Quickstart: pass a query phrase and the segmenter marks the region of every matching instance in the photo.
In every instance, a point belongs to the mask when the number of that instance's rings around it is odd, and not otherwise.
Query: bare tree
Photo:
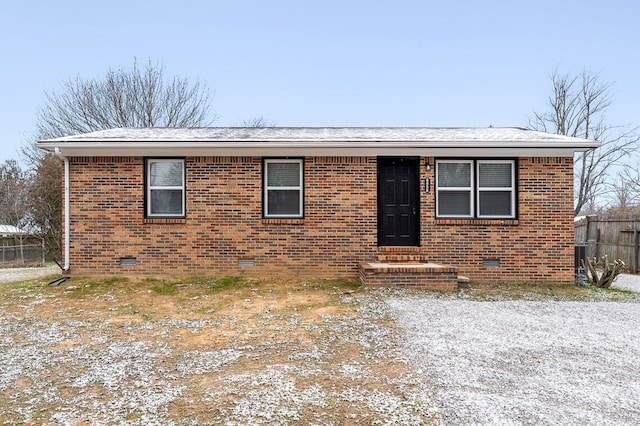
[[[635,167],[626,167],[622,173],[621,179],[628,183],[629,188],[630,196],[631,201],[637,204],[640,204],[640,167],[636,163]]]
[[[608,174],[613,167],[622,164],[622,160],[636,148],[640,139],[636,127],[630,130],[622,127],[609,125],[605,120],[605,113],[610,104],[610,84],[601,83],[597,74],[584,71],[580,74],[573,76],[566,74],[561,75],[556,72],[552,73],[553,93],[548,97],[547,112],[535,113],[529,121],[529,128],[569,136],[601,141],[601,147],[577,155],[575,161],[575,215],[579,214],[587,204],[592,204],[605,192]]]
[[[32,228],[38,231],[39,236],[44,240],[47,258],[53,260],[62,268],[62,253],[61,249],[62,237],[62,191],[63,173],[62,160],[55,155],[47,155],[42,158],[34,174],[33,181],[30,187],[29,194],[30,219]]]
[[[176,76],[170,78],[165,76],[165,69],[162,64],[149,60],[143,68],[139,67],[136,60],[130,70],[125,69],[109,70],[103,79],[83,79],[78,76],[63,83],[62,92],[53,91],[46,94],[46,102],[38,111],[37,133],[39,138],[48,138],[95,131],[119,127],[196,127],[209,125],[217,118],[210,112],[210,97],[206,85]]]
[[[28,175],[23,171],[17,161],[10,159],[0,165],[0,224],[5,224],[12,225],[20,229],[26,225],[28,216],[28,201],[29,179]],[[23,238],[24,234],[20,233],[13,237],[19,241],[20,252],[19,257],[24,264]],[[16,252],[16,261],[19,255]]]
[[[612,203],[608,210],[608,214],[613,215],[634,215],[640,213],[640,169],[636,166],[635,168],[629,167],[624,168],[617,176],[610,185],[611,189],[610,191]]]
[[[24,226],[26,220],[28,209],[28,201],[27,197],[29,185],[29,180],[27,175],[21,168],[16,160],[10,159],[0,165],[0,223],[12,225],[20,228]]]
[[[217,117],[211,112],[209,91],[206,85],[178,76],[168,77],[162,64],[150,60],[141,68],[135,59],[133,67],[129,69],[110,69],[102,79],[83,79],[78,76],[63,83],[61,92],[53,91],[46,94],[46,101],[37,112],[35,139],[46,139],[121,127],[197,127],[210,125]],[[40,230],[47,245],[47,250],[56,260],[60,259],[61,221],[61,184],[63,176],[63,163],[58,157],[47,156],[31,143],[22,147],[22,155],[35,171],[34,182],[31,191],[31,218],[35,227]]]
[[[248,119],[242,121],[242,127],[253,127],[257,128],[268,127],[275,127],[276,123],[270,120],[263,116],[259,116],[261,117],[256,117]]]

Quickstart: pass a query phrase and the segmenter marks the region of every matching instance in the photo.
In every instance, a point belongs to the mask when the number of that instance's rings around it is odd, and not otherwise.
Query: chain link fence
[[[11,245],[4,245],[0,246],[0,267],[6,267],[28,265],[45,265],[45,250],[44,243],[27,243],[29,244]]]

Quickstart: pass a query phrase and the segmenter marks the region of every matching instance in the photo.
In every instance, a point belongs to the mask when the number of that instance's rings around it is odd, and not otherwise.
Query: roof
[[[258,156],[275,155],[410,155],[433,156],[457,155],[476,156],[484,155],[507,156],[564,156],[598,147],[599,142],[518,128],[458,128],[390,127],[269,127],[260,128],[211,127],[207,128],[119,128],[41,141],[37,142],[38,147],[52,152],[57,151],[66,156],[81,156],[224,155]]]
[[[15,235],[25,234],[25,232],[14,226],[10,225],[4,225],[0,224],[0,236]]]

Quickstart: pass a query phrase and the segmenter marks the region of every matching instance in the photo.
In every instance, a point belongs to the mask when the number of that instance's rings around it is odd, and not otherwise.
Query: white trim
[[[474,179],[475,175],[474,168],[474,164],[473,160],[463,159],[445,159],[441,160],[436,160],[435,174],[436,188],[436,217],[443,218],[462,218],[466,219],[474,217],[474,208],[475,204],[474,195]],[[441,163],[448,164],[454,163],[463,164],[469,164],[470,182],[469,187],[441,187],[439,183],[439,175],[438,170]],[[440,192],[452,192],[455,191],[469,191],[469,215],[443,215],[439,213],[440,199]]]
[[[436,161],[435,181],[436,181],[436,218],[463,219],[514,219],[516,216],[516,201],[517,193],[516,189],[517,185],[516,180],[516,161],[513,159],[442,159]],[[480,189],[479,181],[480,183],[479,170],[481,164],[511,164],[511,187],[485,188]],[[443,164],[458,163],[465,163],[470,164],[470,187],[441,187],[439,183],[439,177],[438,172],[439,164]],[[509,190],[511,194],[510,215],[480,215],[480,192],[503,191]],[[449,191],[470,191],[470,215],[447,215],[440,214],[440,193]]]
[[[516,202],[515,204],[516,194],[515,169],[516,165],[514,160],[499,160],[492,159],[488,160],[476,160],[476,174],[478,183],[476,187],[476,201],[477,199],[476,212],[477,218],[482,219],[511,219],[515,218],[516,208]],[[490,187],[480,188],[480,164],[511,164],[511,187]],[[510,215],[487,215],[485,216],[480,214],[480,192],[502,192],[507,191],[511,192]]]
[[[186,184],[185,180],[186,176],[186,171],[185,160],[181,158],[146,158],[146,186],[145,190],[146,194],[146,217],[150,218],[167,217],[185,217],[186,213]],[[181,163],[182,169],[182,180],[180,186],[151,186],[151,167],[152,163]],[[181,189],[181,214],[152,213],[151,192],[153,190],[176,190]]]
[[[131,142],[41,142],[37,146],[50,151],[58,148],[62,154],[68,157],[81,156],[144,156],[148,157],[223,156],[283,157],[288,156],[410,156],[431,157],[435,156],[448,157],[546,157],[550,156],[565,157],[573,157],[574,153],[588,150],[599,146],[595,141],[592,145],[576,144],[570,142],[529,144],[521,142],[500,143],[484,142],[444,142],[436,143],[414,142],[351,142],[347,141],[290,143],[265,141],[237,142]]]
[[[264,159],[263,191],[263,213],[265,218],[301,218],[304,214],[303,210],[304,186],[304,161],[301,159]],[[299,191],[299,199],[298,214],[269,214],[268,207],[268,197],[269,191],[277,191],[279,190],[295,190]],[[294,164],[299,164],[299,185],[295,186],[284,186],[272,187],[268,186],[268,165],[273,163]]]

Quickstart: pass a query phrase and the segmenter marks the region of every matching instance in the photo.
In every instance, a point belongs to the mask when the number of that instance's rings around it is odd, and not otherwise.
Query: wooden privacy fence
[[[606,254],[609,260],[621,259],[627,266],[629,272],[636,273],[640,272],[640,216],[618,218],[614,217],[602,218],[594,215],[582,218],[574,222],[575,232],[576,262],[581,256],[602,258]]]

